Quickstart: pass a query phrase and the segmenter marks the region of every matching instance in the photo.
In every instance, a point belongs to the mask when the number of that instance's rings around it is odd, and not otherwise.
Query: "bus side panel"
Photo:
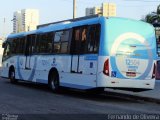
[[[48,83],[48,76],[51,69],[53,68],[57,69],[57,70],[59,74],[60,81],[61,83],[61,78],[60,74],[63,73],[68,73],[70,72],[71,60],[71,56],[63,55],[65,56],[57,55],[42,55],[37,57],[37,62],[35,76],[35,82],[46,83]]]
[[[70,73],[61,72],[60,77],[61,75],[61,86],[69,87],[73,88],[84,89],[89,89],[94,88],[96,87],[97,71],[97,65],[98,55],[94,54],[89,54],[87,55],[80,55],[79,58],[78,72],[77,73],[69,72]]]
[[[17,57],[15,56],[13,56],[9,58],[3,62],[3,64],[1,74],[2,77],[9,78],[9,70],[11,66],[13,66],[15,70],[15,76],[17,80],[18,77],[16,73],[17,59]]]
[[[2,77],[8,78],[9,76],[8,77],[9,69],[6,65],[6,63],[3,63],[2,65],[2,69],[0,75]]]
[[[26,58],[24,55],[20,55],[18,56],[17,57],[17,64],[15,68],[16,69],[15,73],[16,72],[17,79],[21,80],[25,80],[26,78],[27,77],[23,77],[21,76],[27,73],[24,73],[25,68],[25,64]]]
[[[96,79],[95,81],[96,75],[91,75],[81,74],[73,73],[75,74],[71,73],[60,73],[61,78],[61,82],[60,85],[66,87],[81,89],[88,89],[95,88],[96,86]]]

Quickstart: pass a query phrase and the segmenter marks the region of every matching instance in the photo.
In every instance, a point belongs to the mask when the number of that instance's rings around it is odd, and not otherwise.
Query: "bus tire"
[[[11,83],[13,83],[13,84],[18,82],[18,81],[15,77],[15,71],[13,67],[11,67],[11,69],[9,71],[9,78]]]
[[[60,87],[59,80],[59,76],[57,71],[52,71],[51,73],[50,71],[49,78],[49,85],[50,89],[54,92],[59,92]]]

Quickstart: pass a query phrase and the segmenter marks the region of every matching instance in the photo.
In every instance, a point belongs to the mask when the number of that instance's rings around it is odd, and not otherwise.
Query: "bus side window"
[[[52,48],[53,40],[54,32],[49,32],[51,33],[47,33],[47,53],[52,53],[53,49]]]
[[[20,38],[17,38],[16,41],[16,54],[20,54],[20,46],[21,46],[20,42]]]
[[[68,51],[69,40],[70,30],[66,30],[64,31],[63,32],[63,33],[61,37],[61,53],[67,53]]]
[[[87,27],[82,27],[81,30],[81,36],[80,49],[80,54],[82,54],[86,53],[86,49],[87,37],[87,31],[88,31]]]
[[[71,51],[70,49],[71,54],[80,54],[80,53],[82,46],[81,48],[81,43],[82,39],[81,41],[82,36],[81,27],[77,27],[79,28],[73,28],[73,32],[71,44]],[[82,38],[85,39],[85,37]]]
[[[87,26],[79,26],[81,27],[73,28],[73,32],[71,44],[71,49],[70,50],[71,54],[85,54],[86,53],[86,49],[87,37],[87,30],[88,32]]]
[[[16,54],[17,49],[16,51],[17,47],[16,39],[14,38],[11,40],[12,42],[11,46],[12,45],[11,49],[12,48],[11,52],[12,54]]]
[[[52,53],[52,47],[53,37],[54,33],[53,32],[49,32],[51,33],[40,34],[37,36],[36,45],[38,52],[39,53],[47,54]]]
[[[73,37],[74,40],[73,45],[74,43],[73,47],[74,47],[73,51],[74,50],[73,52],[76,54],[80,53],[79,52],[80,47],[79,49],[80,45],[79,42],[80,44],[80,28],[78,28],[74,30],[74,39]]]
[[[62,30],[64,31],[59,31],[55,33],[54,42],[54,53],[67,53],[68,52],[68,48],[69,40],[70,30]]]
[[[13,44],[12,48],[13,52],[12,50],[12,54],[19,54],[20,52],[20,38],[14,38],[12,42],[12,46]]]
[[[87,29],[89,30],[87,39],[88,43],[87,48],[87,53],[98,53],[99,46],[100,36],[100,25],[92,25]]]
[[[52,32],[48,32],[50,33],[46,33],[46,38],[44,46],[45,46],[45,53],[47,54],[48,53],[52,53],[52,49],[53,37],[54,33]]]
[[[23,38],[20,38],[20,42],[19,51],[20,54],[24,54],[25,42],[25,37],[21,37]]]
[[[37,34],[36,40],[36,44],[35,53],[39,53],[40,46],[41,34]]]
[[[30,35],[30,43],[29,48],[30,54],[36,53],[35,52],[36,49],[35,48],[36,44],[35,46],[36,42],[36,35],[34,34],[32,35]]]
[[[26,44],[26,48],[25,55],[30,55],[31,53],[30,49],[31,43],[31,35],[28,35],[27,37]]]
[[[26,40],[26,44],[25,41],[25,37],[21,39],[23,39],[23,43],[27,45],[25,45],[26,47],[25,55],[26,53],[26,55],[30,55],[34,53],[35,53],[36,49],[35,50],[36,44],[36,35],[34,34],[30,35],[28,35]]]
[[[61,38],[63,32],[61,31],[57,32],[56,31],[54,38],[54,53],[60,53],[60,46],[61,48],[60,44]]]
[[[40,43],[39,46],[39,53],[46,53],[46,52],[47,47],[46,49],[47,44],[46,46],[47,42],[46,40],[47,36],[46,34],[42,34],[41,37],[40,41],[38,42]]]

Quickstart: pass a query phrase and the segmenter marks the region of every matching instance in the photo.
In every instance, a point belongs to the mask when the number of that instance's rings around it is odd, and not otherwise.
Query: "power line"
[[[126,1],[130,2],[128,1],[135,2],[133,1],[142,2],[160,2],[160,0],[151,0],[153,1],[147,0],[123,0]]]
[[[160,0],[151,0],[153,1],[149,0],[122,0],[122,1],[126,2],[124,1],[129,2],[147,2],[145,3],[150,2],[156,3],[154,2],[160,2]],[[92,4],[95,2],[93,1],[89,1],[77,0],[78,5],[79,4],[84,4],[82,5],[87,4]],[[106,2],[112,2],[112,0],[108,1],[110,0],[101,0],[101,2],[99,3]],[[61,0],[69,3],[72,3],[73,0]],[[131,4],[131,7],[142,7],[139,5],[134,5],[132,6]],[[152,4],[148,5],[142,5],[147,7],[148,6],[156,6],[154,5],[150,5]],[[125,6],[122,4],[115,4],[119,6]],[[130,5],[126,5],[126,7],[130,7]],[[158,6],[158,5],[157,4],[157,6]]]

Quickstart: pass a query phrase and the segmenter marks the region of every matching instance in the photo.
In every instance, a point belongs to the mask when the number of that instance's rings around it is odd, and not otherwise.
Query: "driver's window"
[[[3,56],[3,60],[7,59],[11,54],[11,48],[9,43],[6,43]]]

